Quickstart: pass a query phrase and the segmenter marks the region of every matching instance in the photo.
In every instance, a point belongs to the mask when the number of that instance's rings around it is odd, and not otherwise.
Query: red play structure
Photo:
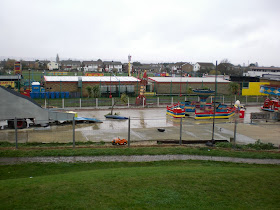
[[[144,94],[146,91],[146,86],[148,82],[148,79],[146,71],[145,71],[143,75],[143,77],[140,82],[140,89],[139,94],[136,99],[136,105],[146,105],[146,96],[145,98]]]

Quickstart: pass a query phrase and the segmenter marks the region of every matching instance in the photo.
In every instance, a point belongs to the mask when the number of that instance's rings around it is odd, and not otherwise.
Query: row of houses
[[[22,64],[27,68],[33,68],[41,66],[45,66],[49,70],[60,70],[69,71],[73,70],[82,71],[105,72],[109,72],[113,71],[120,72],[128,72],[128,63],[122,63],[119,61],[104,61],[100,60],[94,61],[86,61],[64,60],[56,62],[52,61],[22,61]],[[187,62],[176,62],[178,63],[155,64],[144,64],[134,65],[131,62],[132,71],[146,70],[152,72],[165,72],[169,70],[170,72],[175,74],[179,74],[183,72],[187,73],[194,72],[201,70],[210,70],[215,69],[215,65],[212,63],[198,62],[194,64]]]
[[[21,61],[23,69],[39,69],[44,70],[46,69],[51,70],[72,71],[95,72],[105,72],[124,73],[128,73],[128,63],[123,63],[119,61],[103,61],[99,59],[95,61],[85,61],[65,60],[59,61],[58,58],[56,62],[47,60],[43,61]],[[168,73],[174,75],[186,76],[188,74],[192,76],[201,76],[210,72],[215,69],[215,64],[208,62],[198,62],[194,64],[187,62],[148,64],[142,64],[139,62],[132,62],[130,68],[130,72],[141,72],[145,71],[153,73]],[[280,75],[280,67],[260,67],[256,65],[251,65],[247,67],[242,66],[238,65],[236,66],[230,63],[221,63],[217,66],[218,74],[229,75],[233,75],[255,77],[260,77],[264,74]]]

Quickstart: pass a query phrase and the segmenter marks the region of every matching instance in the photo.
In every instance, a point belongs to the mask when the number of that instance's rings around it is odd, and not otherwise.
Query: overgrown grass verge
[[[111,147],[105,148],[107,147],[80,148],[76,147],[75,149],[71,148],[41,148],[35,147],[15,149],[13,148],[4,148],[0,149],[0,157],[20,157],[53,156],[111,156],[124,155],[128,156],[135,155],[173,155],[177,154],[194,155],[218,156],[231,157],[248,158],[271,159],[280,159],[280,153],[278,150],[271,152],[272,151],[243,150],[239,150],[219,148],[197,147],[177,146],[173,146],[163,147],[159,145],[156,147],[135,147],[119,146]]]
[[[224,142],[216,143],[216,146],[222,148],[233,148],[246,150],[246,149],[263,150],[273,150],[278,148],[273,145],[275,144],[269,143],[264,143],[259,140],[254,143],[252,143],[245,145],[236,144],[235,147],[232,143],[226,142]]]
[[[213,162],[209,161],[163,161],[161,162],[139,163],[77,163],[73,164],[65,163],[56,164],[52,163],[45,164],[33,163],[8,166],[0,166],[0,209],[110,209],[233,209],[277,209],[280,205],[280,184],[279,180],[280,166],[255,165]]]

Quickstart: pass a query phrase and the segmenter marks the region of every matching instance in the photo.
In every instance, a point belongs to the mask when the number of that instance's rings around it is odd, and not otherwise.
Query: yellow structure
[[[15,87],[15,82],[13,81],[0,81],[0,85],[3,86],[7,87],[10,86],[13,88]]]
[[[253,96],[265,96],[269,94],[265,94],[260,92],[261,86],[262,85],[268,85],[271,83],[267,82],[249,82],[249,86],[246,88],[243,87],[242,90],[242,95],[244,96],[248,95]]]

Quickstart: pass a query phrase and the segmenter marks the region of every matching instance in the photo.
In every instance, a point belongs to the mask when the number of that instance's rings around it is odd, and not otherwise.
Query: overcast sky
[[[45,0],[0,0],[0,26],[1,30],[0,49],[0,56],[10,56],[26,58],[55,59],[57,52],[62,59],[74,58],[82,60],[95,60],[99,58],[103,60],[118,60],[123,62],[127,61],[128,54],[132,54],[132,61],[149,62],[176,62],[180,61],[193,62],[218,62],[225,58],[229,59],[234,64],[246,64],[256,62],[261,66],[280,66],[280,1],[275,0],[167,0]]]

